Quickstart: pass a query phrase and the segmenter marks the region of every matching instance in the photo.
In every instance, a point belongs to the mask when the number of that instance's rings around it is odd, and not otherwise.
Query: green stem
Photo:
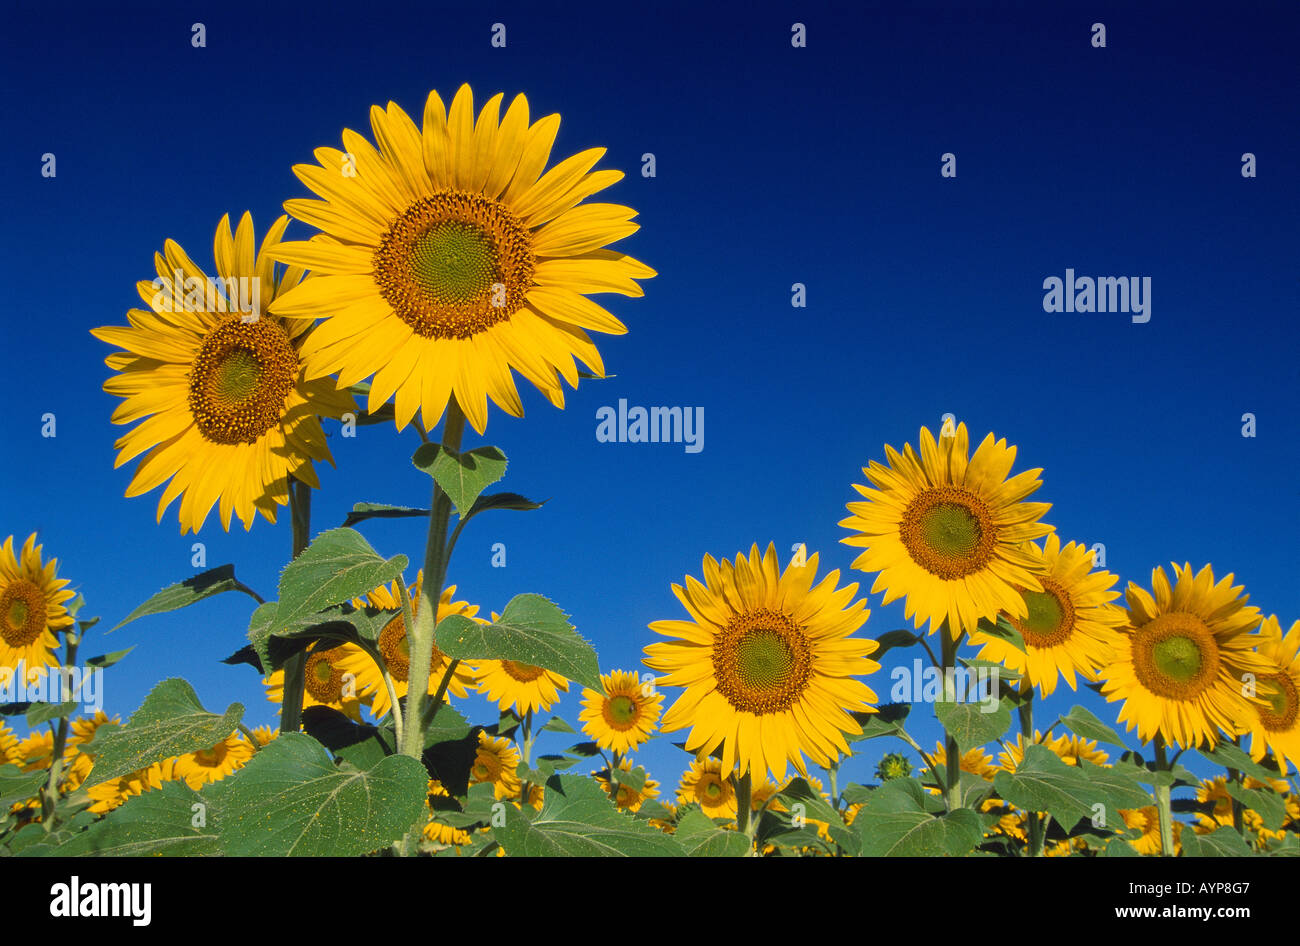
[[[752,791],[752,778],[751,773],[747,771],[744,776],[737,779],[733,774],[732,778],[736,796],[737,812],[737,826],[739,831],[747,836],[751,842],[751,854],[755,821],[751,817]]]
[[[50,771],[41,793],[42,822],[45,833],[52,832],[55,822],[54,814],[59,795],[59,784],[62,776],[69,726],[69,716],[62,716],[54,730]],[[58,669],[61,677],[63,695],[71,690],[71,673],[70,668],[74,666],[80,642],[80,636],[75,625],[65,633],[65,655],[63,666]]]
[[[944,793],[947,810],[951,812],[961,807],[960,765],[961,759],[960,750],[955,737],[945,729],[945,783]],[[946,692],[951,669],[955,668],[957,651],[960,641],[952,638],[946,620],[939,630],[942,638],[941,657],[941,667],[943,694],[944,700],[956,695]]]
[[[832,806],[837,812],[839,809],[839,795],[837,783],[837,779],[839,764],[838,760],[831,764],[827,770],[831,796],[832,800]]]
[[[300,730],[305,677],[306,651],[300,651],[285,661],[280,730],[283,734]],[[288,483],[292,529],[292,559],[296,559],[310,542],[310,516],[311,490],[309,486],[290,476]]]
[[[1155,786],[1155,794],[1159,823],[1162,856],[1175,856],[1171,799],[1171,785],[1167,783]],[[1168,772],[1171,768],[1167,760],[1166,747],[1163,738],[1157,733],[1154,742],[1157,772]]]
[[[242,722],[237,724],[238,730],[247,738],[255,753],[262,748],[254,733],[245,725]]]
[[[1023,738],[1022,744],[1026,750],[1033,741],[1033,691],[1031,687],[1026,696],[1023,696],[1018,709],[1021,730]],[[1042,855],[1044,844],[1044,825],[1039,814],[1035,812],[1028,812],[1028,831],[1029,839],[1028,856],[1037,857]]]
[[[425,718],[425,702],[428,696],[428,681],[430,676],[438,607],[447,569],[446,550],[447,532],[452,510],[451,500],[435,480],[426,545],[420,603],[413,624],[407,624],[410,658],[403,754],[419,760],[422,756],[427,725]],[[458,452],[464,428],[464,415],[453,398],[448,405],[443,427],[442,448]]]
[[[1238,799],[1233,798],[1231,806],[1234,830],[1240,835],[1244,835],[1244,826],[1243,821],[1244,807]],[[1228,782],[1242,784],[1242,774],[1234,768],[1227,768]],[[1240,748],[1240,737],[1236,737],[1232,742]]]

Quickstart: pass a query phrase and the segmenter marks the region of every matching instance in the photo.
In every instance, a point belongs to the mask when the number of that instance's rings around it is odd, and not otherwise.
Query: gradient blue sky
[[[251,209],[260,235],[288,198],[310,196],[289,170],[349,127],[368,133],[368,106],[393,99],[418,118],[428,90],[527,93],[535,115],[561,113],[556,159],[598,144],[628,177],[605,194],[640,210],[641,231],[618,246],[658,269],[642,300],[608,299],[630,333],[597,339],[613,380],[583,383],[561,412],[527,389],[522,421],[492,410],[487,434],[512,460],[505,487],[550,501],[541,512],[483,517],[467,529],[449,578],[486,611],[527,590],[551,596],[598,649],[604,669],[637,667],[651,620],[686,616],[669,589],[702,561],[774,540],[784,562],[797,541],[868,588],[838,525],[862,466],[952,411],[978,438],[990,430],[1020,447],[1017,468],[1042,467],[1050,520],[1066,539],[1106,543],[1110,569],[1142,584],[1172,559],[1234,572],[1264,612],[1300,617],[1297,565],[1297,208],[1300,204],[1296,5],[1204,6],[1102,3],[884,6],[805,4],[603,7],[598,15],[528,4],[357,7],[171,3],[95,9],[31,4],[6,13],[3,267],[9,289],[3,323],[9,419],[0,435],[1,535],[35,532],[108,628],[156,589],[194,573],[174,507],[155,525],[156,496],[125,500],[130,469],[115,470],[106,347],[87,330],[123,320],[166,237],[208,268],[217,220]],[[231,594],[87,641],[87,654],[138,646],[107,678],[106,709],[126,716],[159,679],[185,674],[211,709],[242,700],[251,724],[274,720],[254,673],[217,662],[243,645],[251,601]],[[409,463],[417,435],[374,426],[346,441],[330,426],[336,469],[322,468],[313,529],[338,526],[354,501],[425,505],[430,481]],[[1141,326],[1122,314],[1045,314],[1042,281],[1070,267],[1082,275],[1150,275],[1153,318]],[[597,443],[595,412],[616,402],[704,407],[706,447]],[[226,535],[212,516],[201,534],[209,566],[233,561],[242,579],[271,598],[290,545],[288,516]],[[412,520],[363,526],[378,551],[420,559],[425,524]],[[674,736],[658,738],[642,755],[655,777],[671,785],[688,762]],[[871,597],[870,636],[902,625],[902,608]],[[847,765],[848,778],[865,780],[887,744],[878,740]],[[887,700],[889,667],[914,655],[895,651],[872,683]],[[915,736],[932,746],[938,727],[918,708]],[[496,717],[478,697],[460,707],[483,723]],[[957,154],[957,179],[940,178],[940,154]],[[808,48],[791,48],[790,24],[807,24]],[[1257,154],[1259,178],[1242,179],[1240,156]],[[1110,722],[1116,711],[1087,692],[1081,700]],[[1107,24],[1108,48],[1089,45],[1094,21]],[[807,308],[790,307],[792,283],[807,284]],[[489,46],[492,23],[507,25],[507,48]],[[207,48],[192,49],[190,25],[206,24]],[[657,155],[657,177],[639,176],[642,153]],[[507,545],[507,568],[489,566],[494,542]],[[39,436],[44,413],[57,414],[57,438]],[[57,178],[40,177],[44,152],[57,155]],[[1258,437],[1241,437],[1244,412],[1257,415]],[[1075,702],[1067,689],[1046,704],[1063,712]],[[560,710],[575,721],[576,694]]]

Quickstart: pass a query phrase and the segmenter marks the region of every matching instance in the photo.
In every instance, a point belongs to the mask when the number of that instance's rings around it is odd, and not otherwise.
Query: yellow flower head
[[[590,689],[583,690],[583,708],[579,715],[584,731],[603,749],[621,754],[634,751],[651,736],[662,709],[663,695],[643,684],[635,671],[615,671],[600,677],[605,691],[600,693]]]
[[[57,558],[41,564],[42,548],[32,533],[17,556],[14,551],[14,536],[8,536],[0,550],[0,679],[15,675],[20,663],[25,669],[24,682],[32,682],[40,677],[46,667],[59,667],[57,631],[72,625],[74,621],[63,604],[74,597],[74,592],[67,590],[68,580],[56,578]]]

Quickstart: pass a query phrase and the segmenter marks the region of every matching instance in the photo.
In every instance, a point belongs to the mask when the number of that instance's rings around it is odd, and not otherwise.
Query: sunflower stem
[[[1244,835],[1244,807],[1240,801],[1234,797],[1231,804],[1234,830],[1240,835]],[[1242,780],[1241,773],[1236,769],[1229,767],[1227,771],[1228,782],[1241,784]],[[1232,742],[1240,748],[1240,737],[1235,737]]]
[[[1171,785],[1167,783],[1155,786],[1155,793],[1161,842],[1161,854],[1170,857],[1175,856],[1171,799]],[[1158,733],[1153,740],[1156,758],[1156,768],[1158,772],[1169,772],[1171,767],[1167,759],[1166,748],[1163,738]]]
[[[752,854],[754,827],[755,821],[751,817],[752,789],[752,773],[748,771],[738,779],[733,774],[732,778],[736,796],[737,812],[737,829],[749,839]]]
[[[305,682],[306,651],[300,651],[285,661],[281,716],[281,733],[294,732],[300,730]],[[292,529],[292,559],[296,559],[309,544],[311,491],[308,485],[291,476],[288,482],[289,500]]]
[[[952,812],[961,807],[960,764],[960,749],[955,738],[945,727],[945,780],[944,793],[947,811]],[[950,670],[955,668],[959,640],[953,637],[945,620],[939,631],[942,639],[941,656],[941,673],[945,690],[943,695],[946,700],[949,695],[946,688],[951,677]]]
[[[1027,748],[1033,740],[1033,704],[1034,692],[1031,687],[1018,706],[1018,712],[1023,741],[1023,745]],[[1028,824],[1029,845],[1028,856],[1037,857],[1042,855],[1044,843],[1044,825],[1038,813],[1029,811]]]
[[[410,655],[405,733],[402,754],[418,760],[422,757],[428,724],[425,718],[425,702],[427,698],[438,607],[447,568],[446,543],[452,507],[451,501],[435,479],[426,546],[420,604],[413,624],[408,624]],[[449,402],[443,426],[442,448],[449,451],[458,451],[463,433],[465,417],[453,397]]]
[[[69,716],[61,716],[53,734],[51,764],[49,774],[41,794],[42,823],[45,833],[51,833],[55,823],[54,815],[58,797],[69,727]],[[80,636],[74,625],[65,632],[65,656],[62,667],[57,669],[62,678],[62,692],[66,694],[71,691],[71,667],[75,665],[76,657],[80,642]]]

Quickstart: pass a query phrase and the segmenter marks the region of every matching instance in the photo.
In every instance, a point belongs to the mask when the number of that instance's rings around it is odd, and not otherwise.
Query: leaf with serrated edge
[[[562,611],[545,597],[534,594],[521,594],[509,602],[497,621],[487,625],[481,625],[461,615],[451,615],[439,622],[435,635],[438,648],[448,656],[463,659],[506,659],[545,668],[598,692],[603,692],[596,652],[573,628]]]
[[[462,453],[437,444],[422,444],[411,459],[414,465],[434,479],[455,505],[457,515],[464,519],[484,489],[501,479],[506,474],[507,458],[498,448],[490,446],[478,447]]]
[[[1062,719],[1062,723],[1078,736],[1123,748],[1125,744],[1122,737],[1083,706],[1077,704]]]
[[[994,784],[999,796],[1016,806],[1029,811],[1047,812],[1067,831],[1085,817],[1092,817],[1095,804],[1105,805],[1107,824],[1123,823],[1118,810],[1140,808],[1151,804],[1151,797],[1132,776],[1114,768],[1104,768],[1085,762],[1071,767],[1045,746],[1031,744],[1026,748],[1023,760],[1014,772],[998,771]]]
[[[751,850],[751,841],[739,831],[721,829],[697,808],[692,807],[678,821],[674,836],[684,849],[686,854],[693,857],[743,857]]]
[[[95,764],[87,780],[88,787],[137,771],[165,758],[210,748],[233,732],[245,713],[242,704],[232,703],[221,716],[204,709],[191,685],[182,678],[171,678],[156,685],[126,725],[111,732],[102,742],[96,738],[98,753]]]
[[[152,596],[134,610],[110,631],[114,631],[143,616],[163,613],[182,608],[217,594],[241,588],[240,584],[235,577],[233,564],[226,564],[209,570],[163,589]]]
[[[355,504],[344,520],[343,527],[351,527],[359,522],[374,518],[410,518],[428,516],[430,511],[426,509],[373,503],[360,502]]]
[[[174,780],[127,800],[125,804],[68,841],[55,852],[61,856],[208,856],[221,854],[218,826],[218,812],[204,795],[189,788],[184,781]],[[203,827],[195,827],[195,816],[201,812]],[[196,812],[195,805],[204,806]]]
[[[283,570],[279,584],[279,603],[274,616],[272,632],[291,626],[328,608],[367,594],[380,586],[400,578],[409,561],[403,554],[384,561],[356,530],[339,528],[322,533]]]
[[[494,829],[494,835],[510,857],[547,856],[682,856],[682,847],[675,840],[642,821],[616,809],[604,791],[594,780],[578,776],[557,776],[548,781],[542,809],[531,822],[512,806],[506,806],[506,825]]]
[[[946,731],[953,736],[963,751],[980,746],[1002,736],[1011,725],[1010,709],[999,700],[996,710],[990,713],[984,712],[984,704],[980,702],[939,702],[935,704],[936,715]]]
[[[286,733],[258,752],[236,775],[229,778],[218,800],[223,812],[240,814],[222,818],[221,833],[224,850],[231,856],[358,856],[387,847],[405,834],[425,810],[428,775],[422,764],[406,756],[389,756],[368,769],[344,771],[334,765],[324,747],[304,733]]]
[[[981,842],[984,826],[976,812],[963,808],[947,814],[936,814],[929,809],[933,803],[915,779],[892,779],[876,789],[855,818],[853,827],[862,841],[861,856],[959,856],[969,853]]]

